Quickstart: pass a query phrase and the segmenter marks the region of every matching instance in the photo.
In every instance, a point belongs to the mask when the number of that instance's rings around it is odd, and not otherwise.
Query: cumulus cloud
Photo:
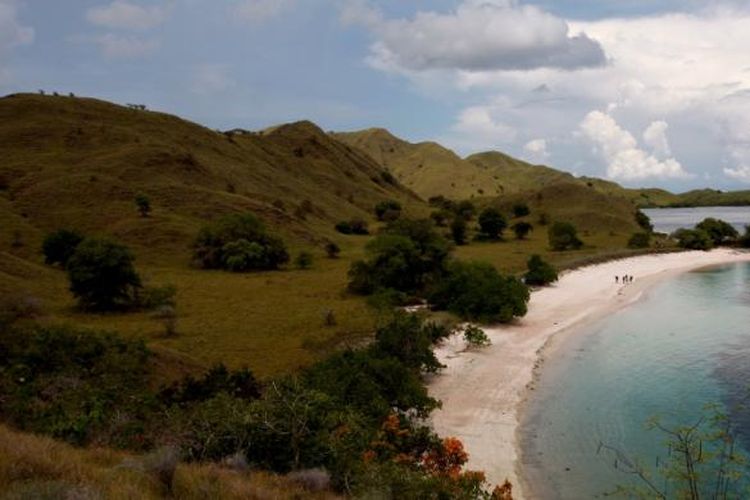
[[[544,139],[535,139],[528,142],[524,145],[524,151],[526,158],[535,163],[542,163],[549,159],[549,153],[547,149],[547,141]]]
[[[190,90],[194,93],[202,95],[208,95],[222,93],[235,86],[236,83],[229,74],[229,67],[225,65],[215,64],[207,64],[198,66],[194,70],[191,79]]]
[[[144,6],[129,2],[126,0],[116,0],[109,4],[93,7],[86,12],[86,17],[89,22],[95,25],[112,29],[141,30],[147,30],[155,27],[163,23],[166,19],[168,15],[168,8],[164,6]]]
[[[635,137],[628,131],[620,127],[613,117],[600,111],[593,111],[588,114],[580,125],[580,132],[595,145],[597,151],[607,161],[607,173],[609,178],[624,180],[639,180],[651,178],[685,178],[689,176],[678,161],[673,158],[668,158],[663,161],[639,148]],[[662,134],[667,129],[661,125],[652,123],[648,128],[653,136],[659,136],[654,131],[661,130]]]
[[[651,148],[655,155],[660,158],[666,158],[672,155],[666,133],[668,125],[665,121],[661,120],[651,123],[646,129],[643,134],[644,143]]]
[[[234,14],[239,18],[245,21],[254,22],[263,21],[277,16],[292,6],[294,0],[241,0],[233,8]]]
[[[750,166],[743,166],[745,165],[734,168],[724,168],[723,171],[726,176],[733,179],[741,182],[750,184]]]
[[[20,45],[31,44],[34,40],[35,33],[33,28],[22,25],[18,18],[17,6],[17,2],[10,0],[0,0],[0,54]]]
[[[531,5],[522,5],[514,0],[465,0],[451,13],[419,12],[411,19],[386,19],[378,11],[361,1],[347,6],[341,14],[345,22],[358,22],[368,27],[376,37],[370,60],[375,67],[392,70],[419,71],[435,69],[450,69],[470,71],[509,70],[530,70],[540,68],[555,68],[567,70],[601,66],[606,62],[605,54],[599,43],[582,32],[573,34],[566,21]]]
[[[134,37],[120,36],[111,33],[88,39],[99,48],[102,54],[109,59],[129,59],[141,57],[149,54],[155,50],[160,44],[154,40],[146,40]]]
[[[492,147],[496,147],[501,144],[506,144],[515,139],[516,135],[515,129],[494,116],[492,108],[478,106],[476,107],[470,107],[461,112],[456,123],[452,128],[453,132],[457,134],[454,142],[463,145],[468,146],[476,144],[482,144]]]

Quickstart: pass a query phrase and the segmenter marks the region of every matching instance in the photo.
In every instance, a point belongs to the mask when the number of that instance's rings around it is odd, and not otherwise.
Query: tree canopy
[[[576,229],[573,224],[566,222],[558,222],[553,222],[548,231],[548,237],[550,246],[554,251],[576,250],[582,248],[583,242],[578,238]]]

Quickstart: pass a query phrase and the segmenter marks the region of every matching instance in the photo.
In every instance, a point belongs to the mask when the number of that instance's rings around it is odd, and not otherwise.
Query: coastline
[[[709,266],[750,261],[750,253],[731,249],[720,249],[709,252],[693,252],[647,255],[612,261],[565,272],[555,285],[532,292],[528,315],[515,323],[484,329],[493,342],[488,348],[467,350],[462,338],[456,335],[448,339],[435,350],[438,358],[447,368],[431,379],[429,385],[430,394],[443,402],[443,407],[434,413],[432,420],[435,430],[442,435],[459,437],[470,454],[469,467],[476,470],[484,470],[491,484],[501,484],[507,477],[514,485],[514,498],[526,498],[523,476],[520,472],[520,423],[525,401],[532,390],[544,360],[552,355],[561,337],[583,331],[584,327],[637,301],[647,289],[657,283],[681,273]],[[635,276],[635,282],[626,285],[616,284],[614,278],[625,274]]]

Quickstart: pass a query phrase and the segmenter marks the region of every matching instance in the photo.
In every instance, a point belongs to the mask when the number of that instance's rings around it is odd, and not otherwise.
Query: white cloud
[[[644,132],[643,135],[644,143],[651,148],[655,155],[660,158],[666,158],[672,155],[666,133],[668,125],[664,120],[660,120],[651,123]]]
[[[195,68],[191,79],[190,90],[196,94],[207,95],[222,93],[236,85],[236,83],[229,74],[229,69],[227,66],[218,64],[205,64]]]
[[[470,71],[503,70],[529,70],[537,68],[557,68],[567,70],[605,65],[606,59],[601,46],[583,32],[572,34],[567,22],[534,6],[520,4],[513,0],[464,0],[452,13],[418,12],[413,19],[387,19],[365,2],[359,1],[345,7],[341,17],[346,23],[358,22],[369,28],[377,38],[371,49],[371,59],[375,67],[397,71],[421,71],[435,69],[452,69]]]
[[[609,178],[624,180],[639,180],[653,178],[685,178],[689,176],[678,161],[673,158],[668,158],[662,161],[640,149],[634,136],[619,126],[612,116],[600,111],[593,111],[588,114],[580,125],[580,130],[585,137],[594,143],[598,153],[607,161],[607,173]],[[659,130],[661,126],[652,123],[647,130]]]
[[[528,142],[524,145],[524,152],[527,159],[535,163],[544,163],[549,159],[550,155],[547,148],[547,141],[544,139],[535,139]]]
[[[254,22],[264,21],[279,15],[284,11],[292,6],[294,0],[241,0],[234,6],[233,11],[236,16],[245,21]]]
[[[736,168],[724,168],[723,171],[726,176],[735,180],[750,184],[750,166],[743,165]]]
[[[138,30],[147,30],[158,26],[164,22],[168,15],[168,7],[156,5],[148,6],[143,6],[123,0],[115,0],[110,4],[93,7],[87,10],[86,17],[89,22],[95,25],[115,29]]]
[[[12,0],[0,0],[0,54],[20,45],[30,44],[34,41],[35,33],[33,28],[27,26],[23,26],[18,19],[17,2]]]
[[[495,116],[493,108],[477,106],[468,108],[462,111],[452,129],[455,135],[450,141],[461,149],[476,147],[480,145],[497,148],[514,140],[516,136],[516,132],[514,128],[505,123]]]
[[[89,39],[93,43],[98,46],[102,54],[109,59],[129,59],[138,58],[149,54],[155,50],[160,44],[154,40],[146,40],[134,37],[126,37],[115,35],[110,33]]]

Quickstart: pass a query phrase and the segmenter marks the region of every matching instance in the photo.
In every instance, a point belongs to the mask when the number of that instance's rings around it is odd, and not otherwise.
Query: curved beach
[[[485,329],[492,342],[491,347],[468,351],[460,336],[453,336],[437,349],[437,355],[446,368],[429,382],[430,394],[444,402],[442,408],[433,414],[433,426],[443,436],[455,436],[463,441],[470,455],[469,468],[485,471],[490,483],[500,483],[507,478],[514,484],[514,498],[525,498],[517,461],[520,456],[518,434],[520,413],[528,391],[534,389],[535,371],[555,349],[555,340],[634,302],[653,284],[681,273],[707,266],[750,260],[750,253],[728,249],[720,249],[709,252],[690,252],[642,256],[609,262],[564,273],[556,285],[532,292],[528,315],[514,324]],[[615,283],[615,277],[626,274],[636,277],[633,283],[625,285]]]

